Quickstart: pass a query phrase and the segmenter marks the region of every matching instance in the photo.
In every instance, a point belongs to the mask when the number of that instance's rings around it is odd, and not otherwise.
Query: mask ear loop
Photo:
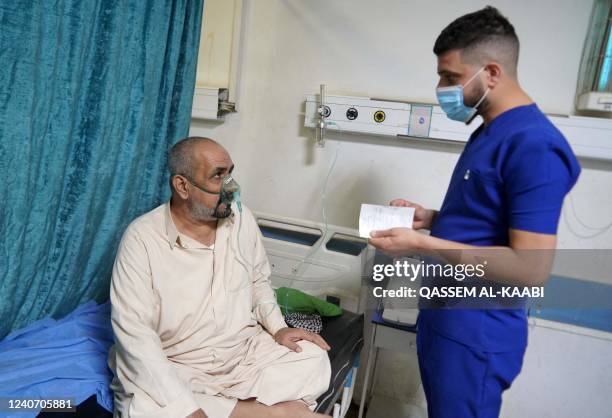
[[[192,186],[201,191],[206,193],[215,195],[219,195],[222,193],[220,192],[216,192],[210,191],[201,186],[200,186],[197,184],[191,179],[189,177],[183,176]]]
[[[462,88],[464,88],[480,74],[486,67],[487,66],[484,66],[478,70],[463,86],[462,84]]]
[[[477,110],[480,105],[484,100],[490,91],[491,90],[488,86],[484,94],[472,108],[474,109],[473,114],[463,123],[469,124],[477,115]],[[468,85],[477,75],[483,71],[486,67],[482,67],[481,69],[474,74],[462,88]]]

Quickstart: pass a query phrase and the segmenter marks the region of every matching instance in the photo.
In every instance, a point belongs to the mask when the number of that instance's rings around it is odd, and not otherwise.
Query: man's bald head
[[[226,150],[218,143],[210,138],[198,137],[188,137],[176,143],[171,149],[169,154],[168,163],[170,174],[170,184],[172,191],[172,204],[174,208],[195,222],[208,222],[229,216],[232,212],[230,201],[222,201],[222,192],[225,178],[231,174],[234,168],[234,164]]]
[[[170,177],[177,175],[181,175],[193,180],[196,174],[196,170],[202,162],[200,156],[208,150],[217,148],[225,151],[223,147],[217,142],[212,139],[203,137],[189,137],[178,141],[171,149],[168,158],[168,168],[170,172]]]
[[[495,8],[488,6],[483,9],[460,17],[448,25],[440,34],[435,43],[433,52],[439,57],[450,51],[456,50],[460,52],[461,62],[478,66],[483,66],[492,61],[499,63],[507,74],[516,79],[519,50],[519,40],[511,23]]]

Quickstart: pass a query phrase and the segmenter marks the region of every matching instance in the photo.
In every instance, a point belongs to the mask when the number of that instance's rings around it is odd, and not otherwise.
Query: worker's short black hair
[[[459,17],[444,28],[436,40],[433,51],[438,56],[452,50],[459,50],[464,61],[484,64],[487,59],[497,61],[504,66],[506,71],[515,74],[518,61],[519,41],[513,26],[495,7],[487,6],[483,9]]]

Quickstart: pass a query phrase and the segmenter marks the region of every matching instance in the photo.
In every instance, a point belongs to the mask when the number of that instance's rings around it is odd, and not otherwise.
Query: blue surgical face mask
[[[442,109],[450,119],[467,123],[471,121],[475,115],[478,107],[483,101],[487,95],[490,89],[488,88],[474,107],[465,106],[463,92],[465,87],[481,72],[486,68],[484,67],[478,71],[463,85],[458,85],[446,87],[441,87],[436,89],[436,93],[438,101]]]

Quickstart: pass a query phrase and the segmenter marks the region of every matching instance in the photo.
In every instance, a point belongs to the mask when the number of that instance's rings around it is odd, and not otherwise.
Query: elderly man
[[[172,200],[133,221],[124,233],[114,266],[111,289],[112,321],[116,341],[109,358],[109,364],[115,374],[112,387],[115,392],[115,417],[224,417],[323,417],[313,412],[317,399],[327,388],[330,380],[329,347],[319,335],[287,327],[277,305],[269,281],[270,269],[256,222],[248,209],[233,201],[238,186],[230,176],[234,166],[226,150],[212,139],[191,137],[178,142],[170,152],[169,163]]]

